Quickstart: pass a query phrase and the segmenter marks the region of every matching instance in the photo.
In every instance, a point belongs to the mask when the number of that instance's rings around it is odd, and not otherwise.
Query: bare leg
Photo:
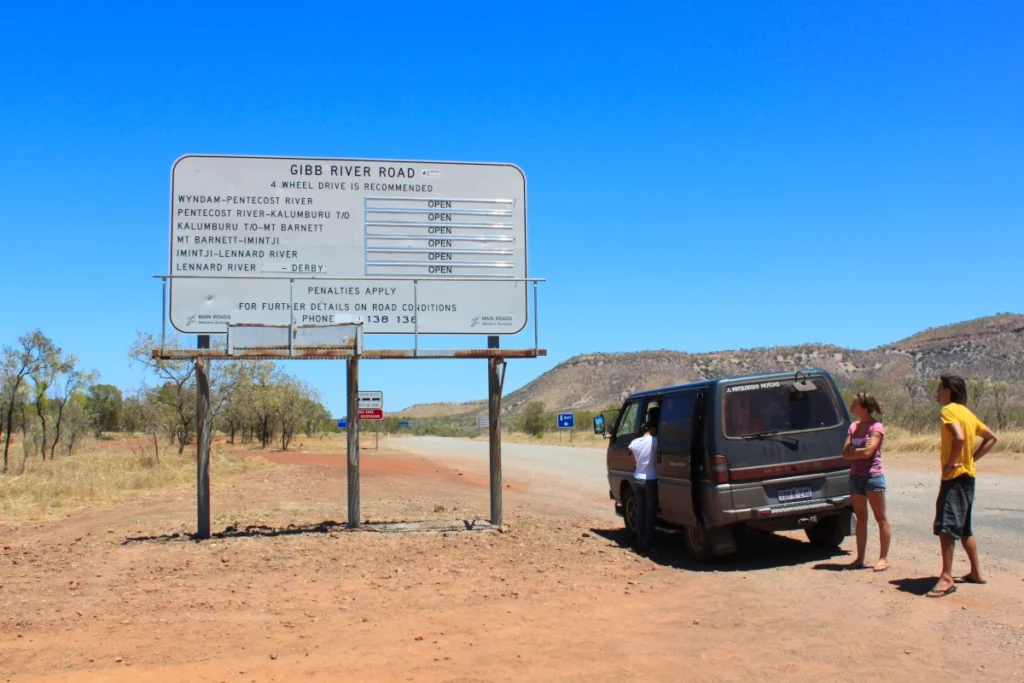
[[[859,568],[864,567],[866,550],[868,519],[868,505],[866,496],[855,494],[851,494],[851,500],[856,518],[856,544],[857,550],[856,559],[847,566],[850,568]]]
[[[975,537],[973,536],[965,536],[961,538],[961,543],[969,558],[971,567],[970,572],[964,579],[976,583],[982,584],[987,582],[982,575],[980,567],[980,562]]]
[[[956,541],[953,537],[944,533],[939,535],[942,558],[942,570],[938,581],[929,595],[946,592],[952,592],[951,590],[955,585],[952,576],[952,568],[955,545]]]
[[[871,507],[872,513],[879,527],[880,541],[880,553],[878,562],[873,569],[876,571],[883,571],[888,568],[888,555],[891,539],[891,526],[887,517],[886,508],[885,496],[884,492],[868,492],[867,497]]]

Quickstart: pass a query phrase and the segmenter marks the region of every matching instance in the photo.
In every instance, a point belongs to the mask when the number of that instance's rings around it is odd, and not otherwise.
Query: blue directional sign
[[[408,421],[402,421],[398,423],[398,427],[401,428],[409,428],[410,424]]]
[[[339,429],[343,429],[347,428],[347,419],[342,418],[337,421],[337,426]]]
[[[558,428],[565,429],[574,429],[574,414],[570,413],[561,413],[557,415],[557,420]]]

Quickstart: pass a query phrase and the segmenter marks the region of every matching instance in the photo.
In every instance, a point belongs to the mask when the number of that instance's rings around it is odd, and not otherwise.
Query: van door
[[[609,472],[624,473],[631,477],[635,467],[634,457],[628,447],[631,442],[636,436],[639,425],[638,417],[640,405],[639,400],[633,400],[625,404],[619,414],[619,418],[611,437],[611,441],[607,453],[607,465]]]
[[[697,389],[664,395],[661,402],[658,436],[657,467],[660,516],[668,523],[692,527],[697,520],[694,513],[692,476],[694,455],[699,455],[698,441],[700,436],[699,422],[700,393]]]

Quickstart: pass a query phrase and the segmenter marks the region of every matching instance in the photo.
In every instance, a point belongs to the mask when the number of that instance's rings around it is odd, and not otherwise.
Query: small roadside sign
[[[409,428],[411,424],[407,421],[400,421],[398,424],[398,428]]]
[[[485,429],[489,428],[489,416],[477,416],[477,429]]]
[[[574,413],[559,413],[557,416],[557,426],[561,429],[574,429]]]
[[[358,412],[358,420],[367,420],[380,421],[384,419],[384,414],[382,409],[368,409],[360,408]]]
[[[343,429],[347,428],[347,420],[343,418],[342,419],[338,419],[337,424],[338,429]]]

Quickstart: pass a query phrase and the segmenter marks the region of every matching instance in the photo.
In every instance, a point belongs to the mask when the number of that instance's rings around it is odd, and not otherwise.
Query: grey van
[[[634,460],[628,447],[646,421],[658,422],[656,461],[659,501],[658,526],[681,529],[688,552],[700,561],[736,552],[734,529],[739,526],[769,531],[804,529],[812,544],[836,547],[851,533],[849,463],[840,456],[851,420],[832,378],[825,370],[815,369],[794,373],[776,373],[710,380],[637,393],[627,397],[621,409],[600,415],[594,419],[594,432],[608,436],[607,467],[610,495],[630,534],[635,532],[635,498],[632,487]]]

